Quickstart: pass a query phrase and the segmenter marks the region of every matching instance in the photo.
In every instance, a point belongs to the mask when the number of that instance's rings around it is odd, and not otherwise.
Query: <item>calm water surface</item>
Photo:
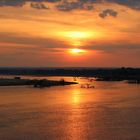
[[[88,89],[80,88],[80,85],[75,85],[60,87],[43,88],[41,89],[26,86],[20,87],[0,87],[0,140],[140,140],[140,85],[131,85],[124,82],[97,82],[93,81],[92,84],[96,87],[93,89]],[[81,83],[86,83],[89,81],[86,79],[77,79]],[[49,79],[60,79],[60,77],[49,77]],[[73,80],[72,76],[64,79]]]

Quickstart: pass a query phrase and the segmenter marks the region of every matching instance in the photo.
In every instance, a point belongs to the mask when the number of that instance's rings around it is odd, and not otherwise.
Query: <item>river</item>
[[[76,85],[62,86],[47,88],[34,88],[30,86],[22,86],[0,87],[0,140],[140,140],[140,85],[133,84],[129,84],[125,82],[111,82],[91,81],[87,78],[77,78],[77,80],[80,84]],[[86,84],[84,83],[88,83],[93,84],[95,88],[81,88],[81,84]],[[73,81],[73,77],[62,77],[69,81]],[[48,79],[60,79],[60,77],[48,77]]]

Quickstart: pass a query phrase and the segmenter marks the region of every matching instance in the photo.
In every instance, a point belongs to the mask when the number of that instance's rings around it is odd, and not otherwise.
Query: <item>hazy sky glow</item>
[[[77,66],[98,67],[127,66],[140,67],[140,0],[70,0],[1,0],[0,3],[0,66],[41,66],[58,67]]]

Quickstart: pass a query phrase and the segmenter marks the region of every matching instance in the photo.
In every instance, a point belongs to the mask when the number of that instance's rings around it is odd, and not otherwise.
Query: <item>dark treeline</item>
[[[116,78],[116,80],[122,79],[126,80],[124,79],[140,79],[140,68],[126,68],[122,67],[124,68],[0,68],[0,74],[3,75],[28,75],[45,76],[66,76],[83,77],[90,77],[107,78]]]

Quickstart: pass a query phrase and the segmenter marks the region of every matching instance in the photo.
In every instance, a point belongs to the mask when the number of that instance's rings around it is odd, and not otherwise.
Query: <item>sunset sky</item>
[[[0,66],[23,66],[58,67],[120,67],[124,66],[127,67],[140,67],[140,0],[0,0]]]

